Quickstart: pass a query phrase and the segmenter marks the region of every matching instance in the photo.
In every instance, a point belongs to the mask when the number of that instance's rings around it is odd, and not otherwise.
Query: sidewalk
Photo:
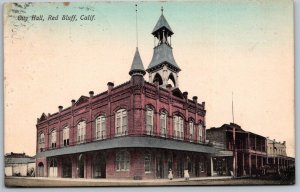
[[[183,178],[176,178],[172,180],[166,179],[146,179],[142,180],[124,179],[113,179],[101,178],[97,179],[91,178],[92,179],[78,178],[61,178],[37,177],[7,177],[9,178],[18,179],[33,180],[37,180],[56,181],[71,181],[90,182],[94,182],[113,183],[149,183],[153,182],[157,183],[176,182],[188,182]],[[232,177],[230,176],[216,176],[212,177],[200,177],[190,178],[189,181],[196,181],[215,180],[223,180],[232,179]]]

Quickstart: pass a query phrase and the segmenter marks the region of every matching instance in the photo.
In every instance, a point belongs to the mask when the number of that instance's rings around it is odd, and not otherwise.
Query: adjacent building
[[[225,124],[220,127],[216,128],[214,127],[206,130],[207,138],[215,147],[219,151],[212,157],[212,169],[213,175],[221,175],[244,176],[250,176],[257,173],[257,170],[262,168],[263,166],[267,164],[266,138],[260,135],[250,132],[243,130],[239,125],[232,123],[228,124]]]
[[[293,168],[294,166],[295,159],[287,156],[286,149],[286,143],[285,141],[281,142],[276,141],[275,139],[273,140],[267,138],[267,159],[268,165],[276,170],[277,172],[284,171],[290,168]]]
[[[10,176],[35,176],[35,157],[33,157],[29,156],[24,153],[15,153],[11,152],[11,153],[5,155],[4,159],[5,163],[5,176],[9,177]]]
[[[51,114],[43,114],[37,120],[37,146],[36,150],[37,154],[36,164],[37,176],[42,177],[87,178],[116,178],[143,179],[166,178],[171,169],[175,178],[184,177],[184,170],[188,170],[191,177],[198,177],[211,175],[210,161],[211,154],[216,153],[215,148],[206,142],[206,117],[205,102],[198,102],[197,96],[188,97],[188,92],[182,92],[179,86],[178,77],[181,69],[174,59],[171,42],[171,37],[174,33],[164,16],[163,11],[152,32],[155,40],[155,45],[152,59],[146,70],[145,69],[137,47],[129,73],[131,77],[127,82],[117,86],[110,82],[107,84],[108,88],[103,92],[95,95],[93,91],[89,91],[89,96],[82,96],[76,100],[71,100],[71,106],[64,108],[60,105],[58,112]],[[143,78],[148,71],[149,80],[148,82]]]

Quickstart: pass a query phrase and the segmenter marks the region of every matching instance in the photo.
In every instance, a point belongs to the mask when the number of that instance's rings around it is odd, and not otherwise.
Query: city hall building
[[[216,152],[214,148],[206,143],[205,108],[205,102],[198,102],[197,97],[188,98],[188,92],[182,92],[178,83],[178,76],[181,69],[174,59],[171,44],[171,37],[174,33],[162,13],[152,32],[155,42],[153,57],[146,71],[137,48],[129,71],[130,79],[126,82],[117,86],[109,81],[107,90],[98,94],[90,91],[88,96],[81,96],[78,100],[71,100],[71,106],[66,108],[59,106],[58,112],[53,114],[43,114],[37,120],[36,175],[42,177],[83,178],[115,178],[140,179],[167,178],[168,172],[172,170],[174,178],[184,177],[184,170],[188,170],[191,177],[211,176],[211,154]],[[143,78],[147,71],[149,78],[148,82]]]

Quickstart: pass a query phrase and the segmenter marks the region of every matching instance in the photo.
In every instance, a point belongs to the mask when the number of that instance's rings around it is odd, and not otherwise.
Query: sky
[[[293,5],[292,1],[244,0],[217,0],[209,1],[204,0],[195,2],[138,2],[138,47],[145,69],[149,64],[153,55],[154,39],[151,33],[161,13],[161,6],[164,6],[164,14],[173,31],[172,44],[175,60],[182,70],[179,74],[179,88],[183,91],[188,91],[189,97],[198,96],[198,102],[206,101],[206,122],[207,128],[220,126],[232,122],[232,92],[234,104],[234,122],[240,125],[245,130],[287,143],[287,152],[289,156],[295,156],[294,84],[294,58]],[[135,2],[101,3],[61,3],[33,3],[26,7],[7,4],[4,9],[4,94],[5,122],[4,126],[5,152],[25,152],[30,155],[35,155],[36,137],[36,122],[43,112],[54,113],[58,111],[58,106],[70,107],[72,99],[76,99],[92,90],[97,94],[107,90],[107,82],[111,81],[118,85],[130,79],[129,72],[136,47]],[[59,19],[58,21],[48,20],[48,16],[76,15],[77,21],[72,22]],[[95,21],[80,20],[81,15],[95,15]],[[43,15],[45,21],[32,21],[32,15]],[[21,16],[29,16],[27,21],[21,20]],[[147,73],[144,78],[148,80]]]

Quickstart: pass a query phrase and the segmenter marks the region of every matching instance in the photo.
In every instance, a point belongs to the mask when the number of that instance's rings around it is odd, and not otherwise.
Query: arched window
[[[115,126],[116,124],[116,128],[115,132],[116,136],[126,135],[128,134],[127,119],[127,111],[125,109],[121,109],[116,112],[116,121]]]
[[[44,151],[45,145],[45,137],[44,133],[41,133],[39,136],[39,148],[40,152]]]
[[[190,142],[193,142],[194,140],[194,134],[195,136],[194,131],[194,123],[195,122],[191,121],[189,123],[189,136]]]
[[[64,146],[68,146],[69,144],[69,127],[67,126],[63,128],[63,144]]]
[[[153,109],[149,108],[151,107],[146,107],[146,134],[148,135],[152,135],[153,133]]]
[[[153,82],[158,81],[160,86],[161,84],[162,86],[163,82],[162,78],[159,73],[156,73],[154,77]]]
[[[82,121],[78,123],[77,126],[77,143],[84,143],[85,139],[86,127],[86,122],[84,121]]]
[[[174,138],[178,139],[183,140],[184,133],[183,132],[183,118],[181,116],[175,115],[173,118],[174,134]]]
[[[201,122],[198,127],[199,129],[199,142],[203,142],[203,126]]]
[[[96,139],[98,140],[107,138],[106,137],[106,119],[104,115],[97,117],[95,122],[96,124]]]
[[[128,152],[126,151],[121,151],[116,154],[116,171],[127,171],[129,170],[130,160],[130,156]]]
[[[145,152],[144,161],[145,173],[147,173],[151,172],[151,153],[147,151]]]
[[[174,87],[176,87],[176,83],[175,79],[173,75],[173,73],[170,73],[169,77],[168,78],[168,82],[167,80],[168,84],[170,84]]]
[[[160,115],[160,125],[161,135],[162,137],[166,137],[167,133],[167,114],[164,112],[163,111]]]
[[[51,145],[51,148],[56,148],[56,131],[57,130],[53,129],[50,134],[50,139],[51,143],[50,141]]]

